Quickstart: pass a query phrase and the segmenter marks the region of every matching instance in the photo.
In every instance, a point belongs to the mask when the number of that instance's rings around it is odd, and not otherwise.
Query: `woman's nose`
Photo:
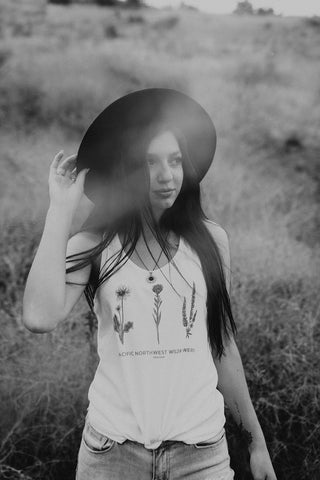
[[[167,164],[165,164],[160,167],[159,175],[158,173],[158,179],[163,182],[166,182],[172,179],[172,172],[170,166]]]

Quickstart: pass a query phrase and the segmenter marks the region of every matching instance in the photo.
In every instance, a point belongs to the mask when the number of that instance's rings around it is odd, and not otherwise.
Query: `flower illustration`
[[[163,286],[160,284],[155,285],[152,289],[155,294],[159,295],[163,289]]]
[[[116,314],[115,314],[113,318],[114,323],[114,327],[115,331],[119,333],[120,331],[120,323]]]
[[[195,300],[195,295],[196,291],[195,284],[193,281],[193,286],[192,290],[191,301],[189,317],[189,319],[187,318],[186,311],[186,297],[184,297],[184,299],[182,309],[182,319],[183,325],[186,329],[186,336],[188,339],[191,334],[191,330],[195,321],[197,311],[194,312]]]
[[[155,294],[154,302],[153,317],[154,321],[156,325],[157,333],[157,339],[158,343],[160,343],[159,336],[159,326],[161,318],[161,314],[160,309],[162,302],[161,297],[160,299],[160,294],[164,287],[160,284],[156,284],[152,289],[152,290]]]
[[[184,297],[183,305],[182,310],[183,322],[183,326],[185,326],[185,328],[188,324],[188,322],[186,314],[186,298]]]
[[[120,299],[126,298],[130,293],[130,289],[125,286],[120,286],[116,291],[117,297]]]
[[[127,322],[124,326],[124,332],[127,332],[131,329],[129,328],[133,328],[133,322],[129,322],[131,321]]]
[[[133,322],[129,322],[125,323],[124,320],[124,301],[130,293],[130,289],[125,286],[120,286],[116,291],[117,298],[121,301],[121,306],[117,305],[116,309],[119,314],[115,313],[113,317],[114,329],[119,335],[119,338],[122,344],[124,343],[124,333],[127,333],[133,326]]]

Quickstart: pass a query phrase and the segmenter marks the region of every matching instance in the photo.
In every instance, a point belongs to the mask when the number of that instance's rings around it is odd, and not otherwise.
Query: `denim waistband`
[[[161,443],[155,450],[169,446],[172,446],[176,444],[178,445],[182,443],[185,444],[191,444],[200,442],[200,439],[198,442],[194,442],[188,443],[181,440],[171,440],[167,439],[169,440],[163,440]],[[223,427],[218,433],[211,437],[210,438],[202,439],[201,442],[213,442],[218,441],[222,438],[225,433],[225,429]],[[136,441],[131,440],[132,442],[136,444],[144,447],[144,444],[141,443]]]
[[[201,439],[196,442],[192,442],[188,443],[181,440],[171,440],[169,439],[161,441],[160,445],[155,449],[164,448],[162,447],[172,446],[176,444],[178,445],[182,443],[187,444],[201,442],[212,442],[217,441],[221,439],[225,432],[224,426],[219,433],[209,438]],[[90,423],[87,414],[85,421],[85,429],[99,441],[109,435],[102,434],[95,429]],[[130,441],[135,444],[142,446],[146,448],[144,444],[135,440],[128,439],[126,440]],[[154,448],[149,450],[155,450]]]

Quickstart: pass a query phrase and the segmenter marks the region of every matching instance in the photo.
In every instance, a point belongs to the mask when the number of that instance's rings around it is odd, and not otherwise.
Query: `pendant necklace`
[[[146,280],[149,283],[153,283],[156,281],[156,277],[154,275],[154,270],[155,266],[154,267],[150,272],[142,259],[136,250],[137,255],[145,267],[149,272],[149,274]],[[160,268],[161,273],[165,278],[167,281],[171,286],[182,302],[185,297],[179,293],[171,282]],[[179,272],[182,277],[184,278],[180,271],[177,267],[173,259],[171,260],[175,267]],[[157,264],[163,252],[162,250],[160,254],[160,255],[155,265]],[[187,282],[190,288],[191,288],[191,285]],[[170,262],[169,264],[169,272],[170,270]],[[167,240],[167,238],[169,234],[169,232],[166,237]],[[150,254],[150,251],[148,247],[149,252]],[[171,280],[171,276],[170,274],[170,278]]]
[[[149,283],[153,283],[156,281],[156,277],[154,275],[154,271],[155,267],[158,263],[163,252],[162,248],[159,256],[152,270],[149,270],[142,259],[138,253],[136,249],[135,250],[138,257],[141,261],[145,267],[149,272],[149,274],[146,279],[147,282]],[[168,234],[167,233],[166,240],[168,236]]]

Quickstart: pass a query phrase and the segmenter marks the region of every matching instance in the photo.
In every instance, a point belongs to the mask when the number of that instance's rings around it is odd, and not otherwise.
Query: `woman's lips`
[[[156,191],[155,193],[159,196],[163,198],[165,198],[171,196],[171,194],[175,191],[173,190],[166,190],[161,191]]]

